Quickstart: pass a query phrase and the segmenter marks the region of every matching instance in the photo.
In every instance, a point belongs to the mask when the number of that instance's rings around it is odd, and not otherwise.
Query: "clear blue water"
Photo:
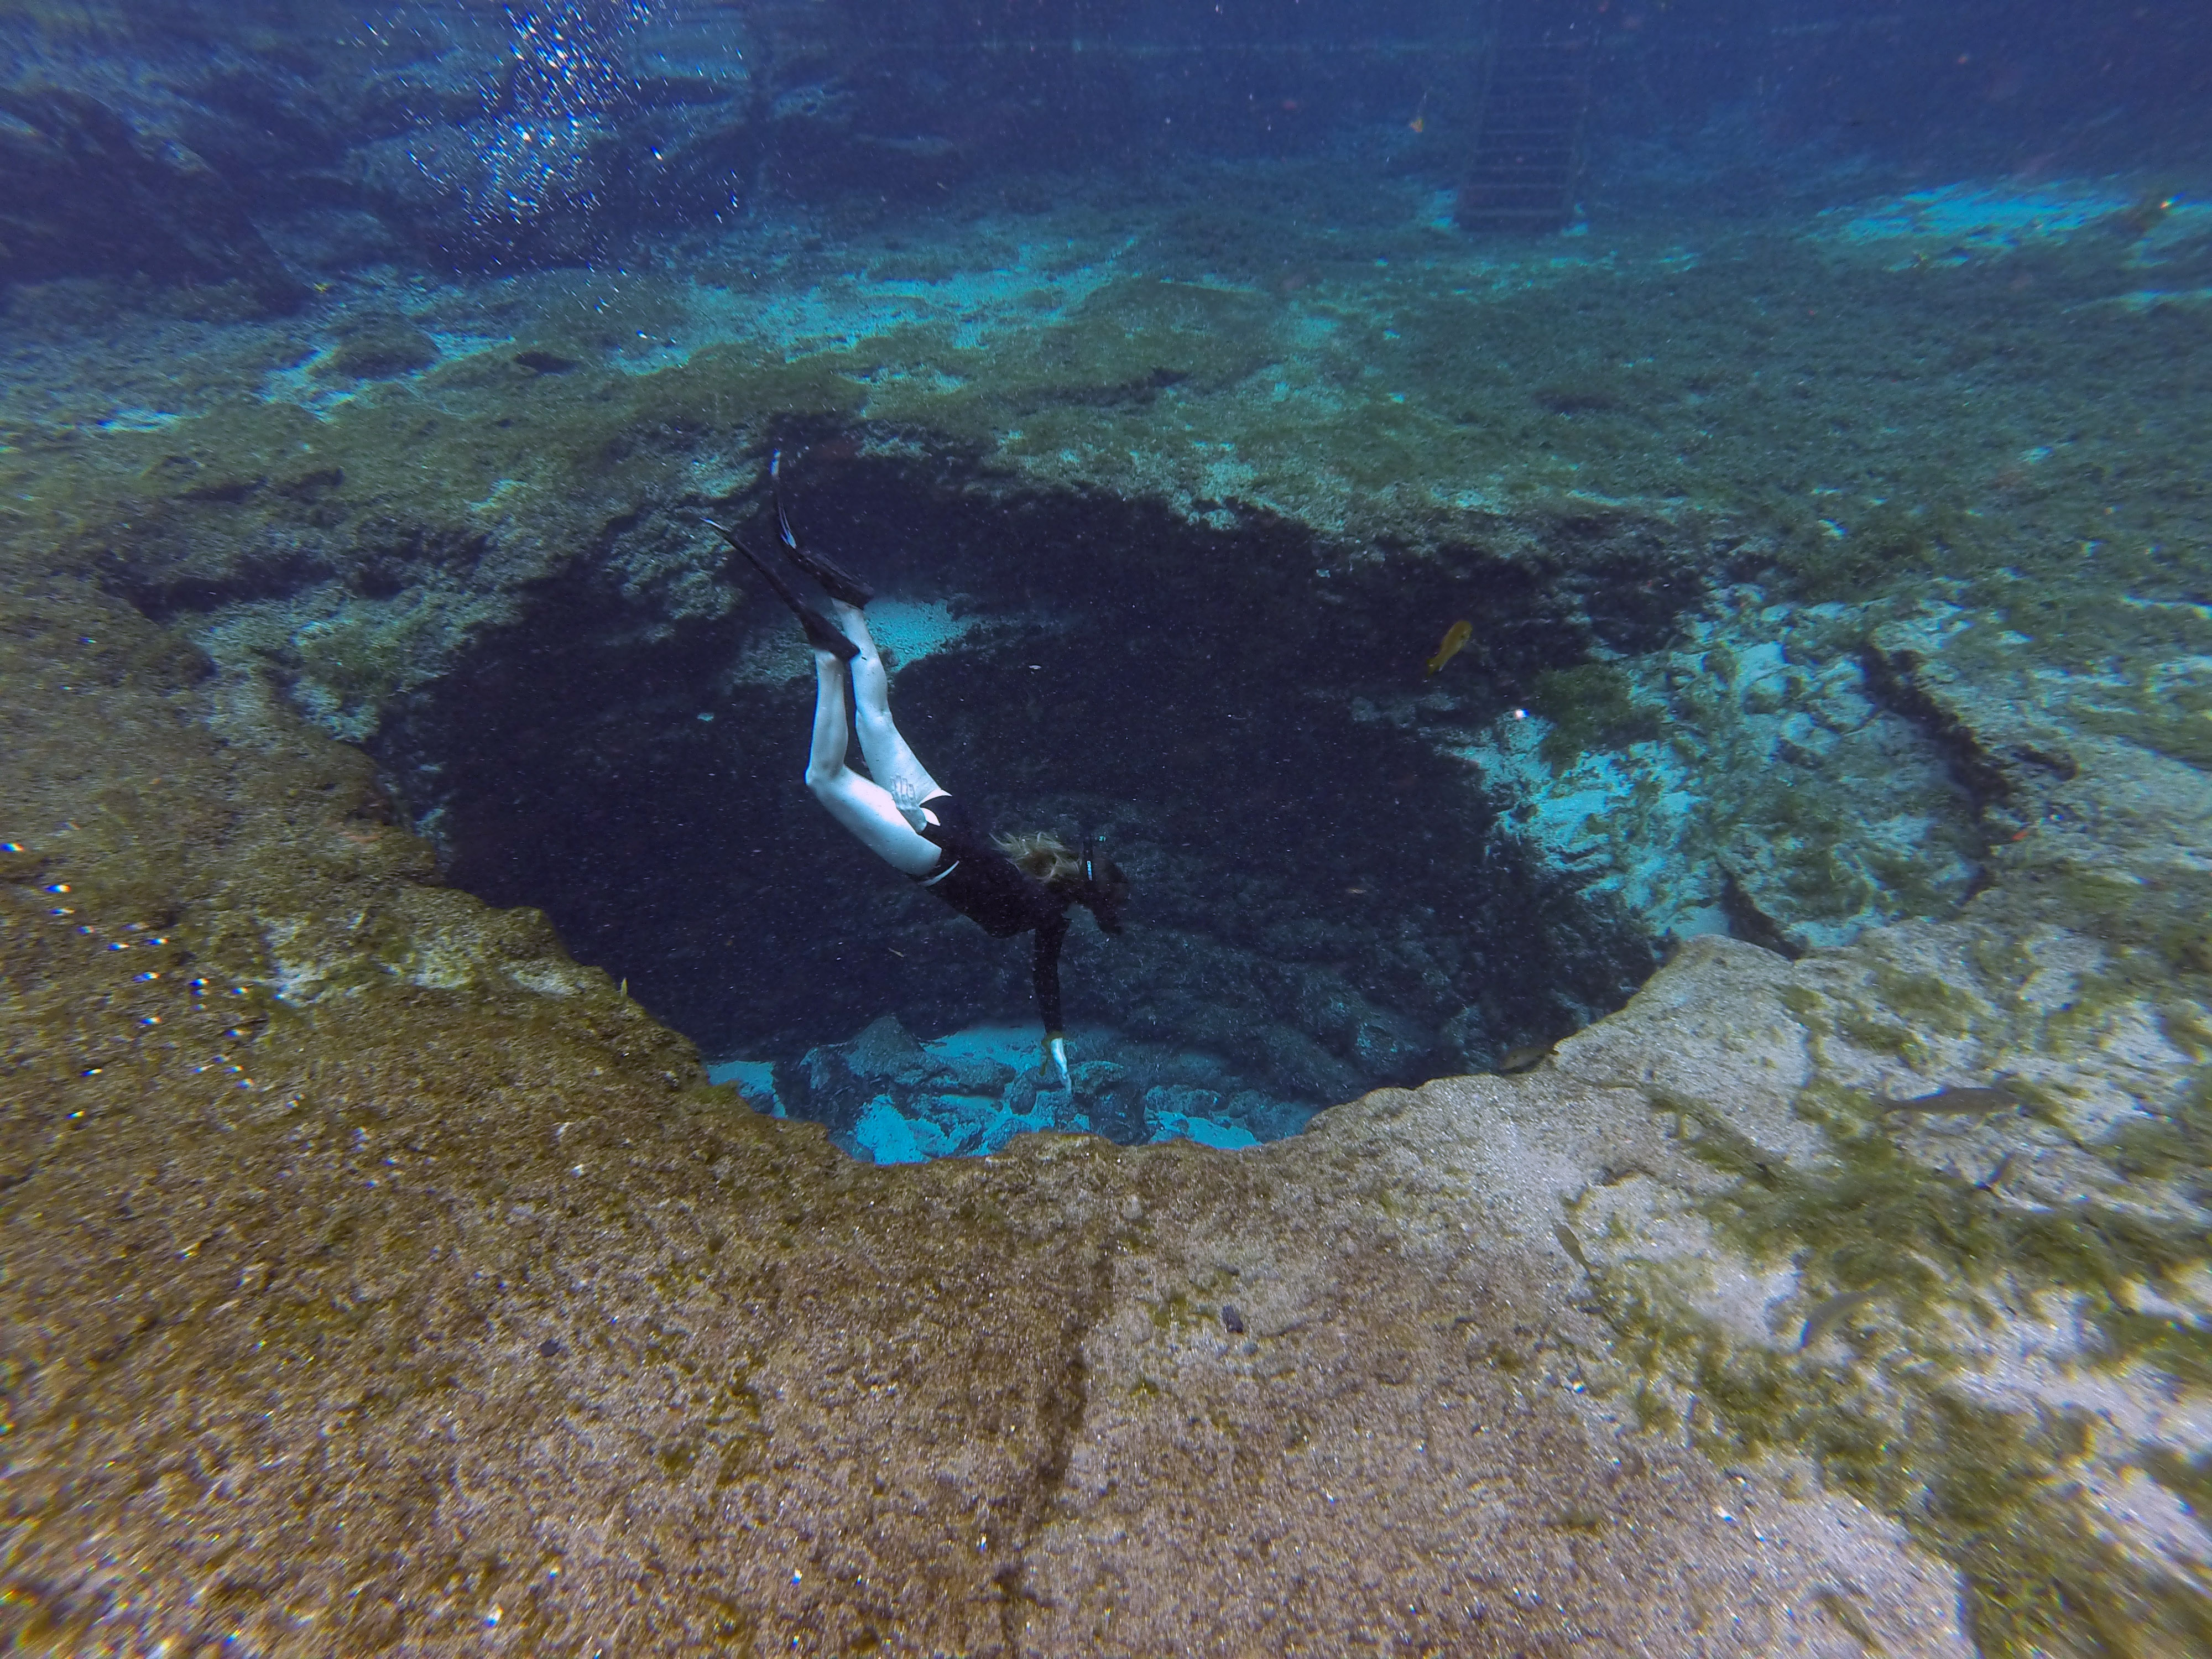
[[[307,716],[374,757],[458,884],[532,906],[769,1109],[824,1117],[858,1157],[988,1152],[1019,1127],[1237,1144],[1291,1133],[1334,1100],[1535,1049],[1612,1009],[1684,938],[1722,931],[1795,954],[1966,902],[2020,823],[1866,668],[1870,629],[2007,623],[2052,674],[2118,673],[2142,641],[2084,618],[2069,641],[2024,620],[2084,572],[2139,607],[2202,605],[2205,295],[2212,289],[2203,22],[2180,9],[1407,5],[736,8],[662,0],[374,9],[87,4],[8,15],[5,450],[18,544],[100,540],[112,579],[233,672],[267,672]],[[1074,1072],[1040,1073],[1026,940],[994,941],[842,836],[804,788],[812,671],[787,613],[701,523],[719,514],[774,553],[765,462],[777,450],[803,533],[875,583],[896,717],[921,760],[1005,828],[1103,835],[1134,882],[1127,933],[1107,940],[1079,909],[1063,964]],[[887,1016],[938,1059],[856,1072],[851,1045]],[[2145,714],[2191,732],[2202,683],[2185,664]]]
[[[1780,1632],[1801,1650],[2173,1656],[2205,1650],[2212,1427],[2212,8],[2026,0],[20,0],[0,8],[0,1639],[34,1651],[246,1651],[1042,1649],[1086,1623],[1146,1652],[1201,1629],[1304,1651],[1746,1651]],[[921,886],[903,760],[833,705],[875,671],[820,670],[776,585],[857,632],[782,543],[794,538],[866,583],[884,707],[918,763],[990,827],[1093,848],[1128,878],[1115,933],[1067,872],[1016,921],[1069,903],[1059,1069],[1030,953]]]

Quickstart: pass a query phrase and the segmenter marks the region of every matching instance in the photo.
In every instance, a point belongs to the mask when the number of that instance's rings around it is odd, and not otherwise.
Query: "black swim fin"
[[[774,568],[755,554],[729,529],[710,520],[702,521],[719,533],[737,551],[745,558],[798,617],[808,641],[815,648],[830,650],[848,663],[860,653],[860,647],[813,607],[806,603]]]
[[[874,589],[825,557],[801,547],[789,523],[779,491],[781,451],[772,452],[770,476],[779,533],[792,561],[836,599],[862,609],[875,598]]]

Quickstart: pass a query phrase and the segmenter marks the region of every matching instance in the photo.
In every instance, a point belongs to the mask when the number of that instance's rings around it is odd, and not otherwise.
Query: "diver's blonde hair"
[[[1079,855],[1050,831],[997,836],[994,842],[1011,860],[1040,882],[1048,886],[1062,882],[1080,880],[1084,866]]]

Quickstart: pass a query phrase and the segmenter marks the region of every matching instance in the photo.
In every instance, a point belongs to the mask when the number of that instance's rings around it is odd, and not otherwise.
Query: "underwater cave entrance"
[[[1079,914],[1062,964],[1073,1048],[1115,1102],[1076,1121],[1132,1139],[1188,1118],[1269,1138],[1366,1089],[1483,1066],[1511,1045],[1557,1036],[1620,1002],[1653,963],[1650,941],[1531,862],[1498,825],[1474,768],[1374,711],[1423,691],[1419,667],[1443,617],[1470,614],[1486,635],[1485,669],[1450,681],[1470,725],[1493,717],[1542,669],[1586,659],[1595,642],[1584,600],[1528,563],[1481,554],[1347,561],[1292,523],[1256,518],[1209,530],[1152,502],[1030,489],[887,459],[805,467],[790,504],[807,538],[872,580],[894,650],[893,713],[925,765],[1000,828],[1100,832],[1135,884],[1124,935],[1106,940]],[[375,748],[448,854],[450,878],[495,903],[544,908],[579,959],[600,965],[709,1056],[773,1060],[793,1109],[849,1132],[894,1078],[933,1069],[886,1026],[860,1051],[831,1050],[890,1014],[910,1033],[1034,1024],[1025,939],[996,941],[875,860],[830,820],[803,787],[813,673],[787,611],[754,583],[732,621],[656,615],[604,567],[579,569],[386,721]],[[926,1085],[971,1104],[1008,1085],[969,1055]],[[1671,628],[1671,602],[1624,629]],[[972,1150],[949,1130],[921,1151]]]

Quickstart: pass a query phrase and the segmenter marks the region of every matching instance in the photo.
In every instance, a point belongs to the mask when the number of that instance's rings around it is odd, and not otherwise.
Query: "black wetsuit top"
[[[1046,1030],[1057,1034],[1062,1028],[1058,963],[1068,923],[1067,903],[1012,861],[954,796],[939,795],[921,804],[939,822],[921,826],[918,832],[941,849],[932,870],[913,878],[998,939],[1034,930],[1033,981]]]

